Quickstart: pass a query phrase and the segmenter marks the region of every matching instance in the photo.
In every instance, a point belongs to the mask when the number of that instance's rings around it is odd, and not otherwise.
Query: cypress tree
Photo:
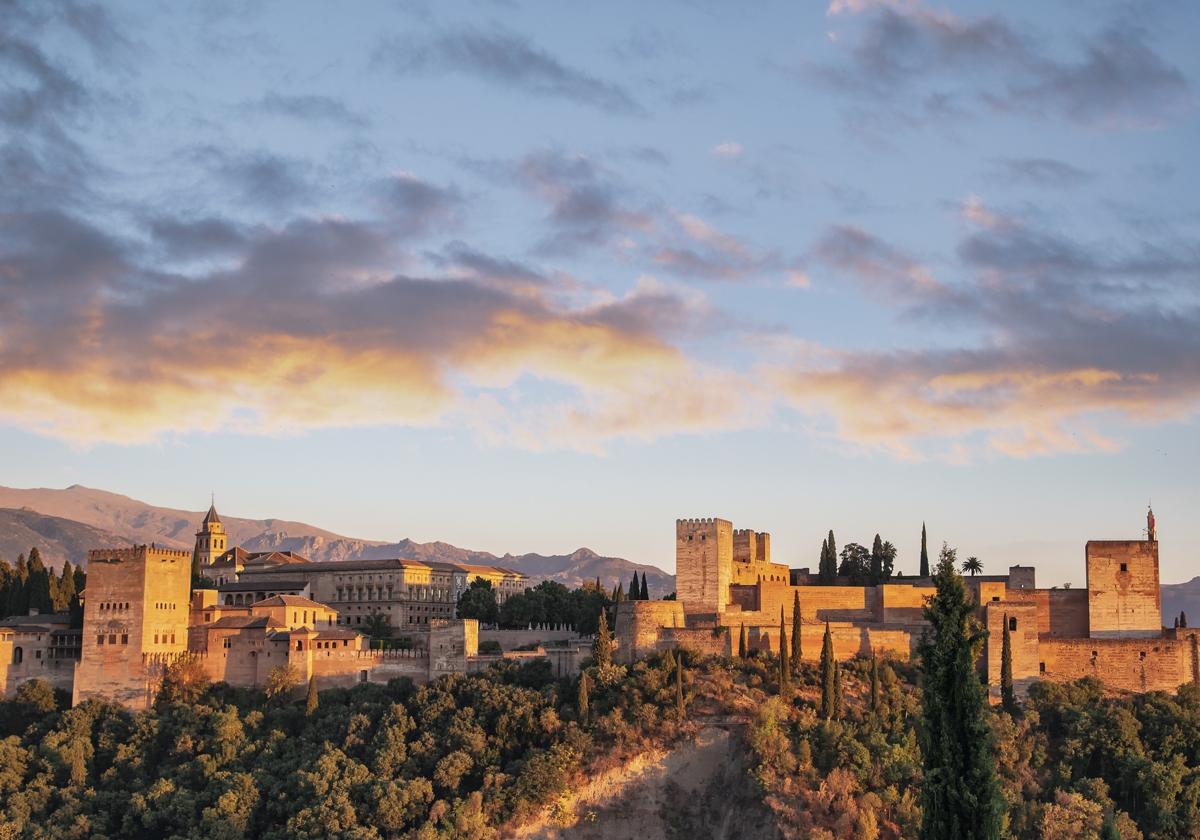
[[[594,663],[600,667],[604,667],[612,663],[612,640],[607,621],[607,611],[602,608],[599,617],[597,634],[593,643],[592,653]]]
[[[918,648],[923,676],[922,723],[921,732],[924,770],[920,840],[956,840],[960,838],[999,840],[1004,806],[996,779],[991,730],[985,717],[986,696],[976,671],[976,662],[985,637],[974,618],[974,606],[963,581],[955,569],[956,552],[943,545],[934,580],[937,591],[923,611],[929,627]]]
[[[1122,836],[1111,816],[1105,818],[1101,828],[1100,836],[1100,840],[1122,840]]]
[[[919,577],[929,577],[930,573],[929,561],[927,547],[927,539],[925,523],[923,521],[922,525],[920,559],[920,568]]]
[[[589,712],[589,678],[585,670],[581,673],[578,690],[578,696],[577,705],[579,720],[586,724],[588,720]]]
[[[1013,684],[1011,643],[1009,625],[1007,613],[1004,617],[1002,640],[1001,667],[1001,694],[1002,708],[1011,713],[1015,711],[1016,707],[1014,688]]]
[[[876,654],[872,652],[871,666],[870,671],[870,706],[872,713],[878,713],[880,702],[880,686],[878,660]]]
[[[19,554],[12,581],[7,608],[7,615],[26,615],[28,608],[28,566],[25,555]]]
[[[836,664],[834,658],[832,639],[829,623],[827,620],[825,631],[820,662],[822,695],[820,709],[821,718],[828,720],[833,717],[836,704],[835,699]]]
[[[795,591],[794,595],[792,629],[791,666],[791,675],[799,675],[802,662],[801,610],[800,605],[799,592]]]
[[[306,701],[306,716],[310,717],[317,711],[319,704],[319,700],[315,680],[315,673],[310,678],[308,685]]]
[[[834,719],[838,719],[842,718],[843,700],[840,663],[835,658],[833,665],[834,674],[833,691],[833,700],[832,715]]]
[[[747,657],[747,636],[744,621],[741,625],[739,641],[738,656],[743,659]]]
[[[883,549],[880,535],[877,533],[874,538],[870,561],[869,580],[870,585],[875,586],[879,584],[883,578]]]
[[[645,571],[642,574],[640,596],[640,600],[646,601],[650,599],[648,589],[648,585]]]
[[[635,601],[640,599],[640,586],[637,573],[635,569],[630,583],[629,592],[629,600]]]
[[[671,649],[667,649],[662,660],[662,667],[668,676],[673,672],[676,666],[676,662]]]
[[[784,612],[781,606],[780,617],[779,666],[780,694],[785,694],[789,691],[790,681],[790,669],[789,665],[790,659],[788,643],[786,632]]]
[[[613,595],[612,599],[614,603],[619,603],[625,600],[625,595],[622,582],[618,582],[617,588]]]
[[[57,586],[54,610],[57,612],[68,609],[76,594],[73,566],[68,559],[64,564]]]
[[[1186,613],[1182,610],[1179,617],[1179,628],[1188,628]]]
[[[30,550],[28,564],[27,596],[26,611],[35,607],[41,615],[53,612],[54,601],[51,585],[51,574],[41,559],[39,550],[35,547]]]
[[[683,689],[683,664],[682,659],[678,662],[676,669],[676,699],[678,716],[681,721],[686,718],[686,712],[685,699]]]

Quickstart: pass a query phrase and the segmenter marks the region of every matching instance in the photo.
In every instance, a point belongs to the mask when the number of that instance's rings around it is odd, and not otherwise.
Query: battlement
[[[128,548],[97,549],[87,550],[87,562],[89,566],[93,564],[130,562],[147,560],[152,555],[162,560],[185,560],[190,564],[192,553],[188,551],[167,548],[150,545],[141,545]]]
[[[677,530],[688,530],[704,528],[709,528],[719,524],[723,524],[732,528],[732,522],[719,518],[712,517],[708,518],[700,518],[676,519]]]

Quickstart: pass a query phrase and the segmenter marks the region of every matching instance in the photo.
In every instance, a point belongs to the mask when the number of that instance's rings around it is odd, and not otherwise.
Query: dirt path
[[[719,725],[705,725],[693,739],[670,750],[652,751],[596,778],[556,804],[540,821],[504,836],[524,840],[618,840],[631,837],[640,840],[666,840],[706,838],[717,840],[773,840],[777,835],[769,812],[760,802],[746,773],[745,750],[738,727],[724,721]]]

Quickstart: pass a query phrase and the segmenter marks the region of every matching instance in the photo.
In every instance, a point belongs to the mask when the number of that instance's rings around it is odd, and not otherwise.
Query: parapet
[[[732,528],[732,522],[721,518],[712,517],[708,518],[698,518],[676,519],[677,530],[683,529],[685,530],[689,529],[709,527],[721,523],[728,525]]]
[[[192,551],[166,548],[153,545],[141,545],[127,548],[93,549],[87,551],[87,561],[89,566],[95,563],[116,563],[138,561],[143,561],[152,555],[164,559],[181,559],[191,561]]]

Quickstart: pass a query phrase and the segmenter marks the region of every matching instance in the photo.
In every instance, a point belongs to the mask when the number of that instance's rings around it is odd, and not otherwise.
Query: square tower
[[[187,651],[192,552],[144,546],[89,551],[84,609],[82,654],[74,675],[73,704],[94,697],[111,700],[135,709],[144,709],[151,703],[162,665]]]
[[[730,521],[717,518],[676,520],[676,596],[688,612],[711,614],[723,613],[729,600],[729,589],[732,573],[733,551],[733,527]]]
[[[1162,633],[1158,541],[1138,540],[1134,541],[1089,541],[1085,547],[1088,597],[1089,636],[1093,638],[1141,638],[1158,636]]]

